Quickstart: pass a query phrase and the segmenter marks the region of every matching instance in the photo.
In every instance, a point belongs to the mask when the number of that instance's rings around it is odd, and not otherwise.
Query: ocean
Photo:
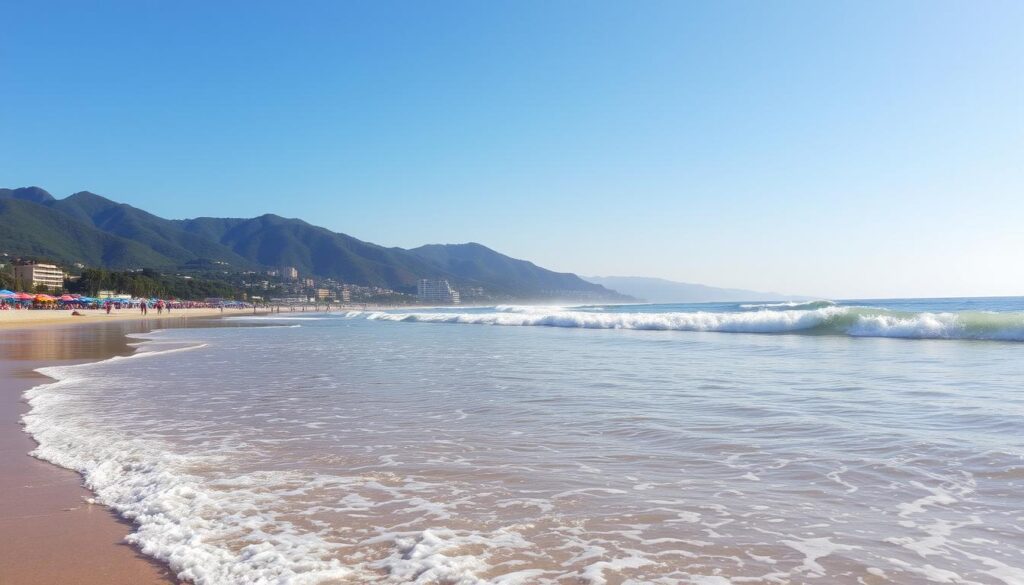
[[[96,363],[42,370],[57,381],[30,390],[26,428],[40,444],[34,455],[81,472],[96,498],[136,524],[130,541],[196,584],[412,583],[435,584],[833,584],[932,583],[1021,585],[1024,573],[1024,298],[787,303],[408,309],[384,312],[296,313],[231,319],[227,327],[161,330],[140,337],[138,353]]]

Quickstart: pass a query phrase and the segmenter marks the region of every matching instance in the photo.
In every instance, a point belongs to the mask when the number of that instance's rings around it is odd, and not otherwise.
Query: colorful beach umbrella
[[[60,296],[59,300],[63,302],[73,302],[79,300],[72,296],[68,294],[67,294]]]
[[[21,292],[14,294],[14,299],[19,300],[29,300],[29,301],[34,299],[33,295],[22,292]]]

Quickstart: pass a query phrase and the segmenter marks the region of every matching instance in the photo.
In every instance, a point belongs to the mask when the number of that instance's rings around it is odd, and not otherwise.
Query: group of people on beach
[[[159,300],[154,303],[154,308],[156,308],[158,316],[166,310],[169,315],[171,311],[171,303],[166,303],[162,300]],[[142,316],[148,315],[149,307],[148,303],[143,302],[139,304]],[[107,313],[110,314],[110,303],[108,303]]]
[[[108,300],[76,296],[68,299],[55,298],[51,301],[42,302],[34,299],[16,299],[0,297],[0,311],[45,310],[55,311],[62,310],[82,311],[88,309],[100,310],[110,315],[114,310],[137,308],[142,315],[148,315],[150,309],[156,309],[158,316],[165,312],[170,313],[172,309],[214,309],[226,306],[233,308],[252,308],[252,304],[235,301],[223,302],[215,302],[149,299],[122,299]]]

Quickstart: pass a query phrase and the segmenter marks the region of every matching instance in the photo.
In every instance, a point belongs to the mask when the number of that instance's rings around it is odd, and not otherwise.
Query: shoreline
[[[92,496],[79,473],[30,456],[38,444],[24,429],[20,418],[30,409],[23,397],[26,390],[52,380],[36,371],[38,368],[96,362],[117,356],[130,355],[137,351],[128,335],[164,328],[216,326],[224,323],[219,309],[185,309],[167,314],[144,317],[132,311],[110,316],[71,317],[67,311],[23,311],[32,316],[10,321],[0,314],[0,459],[0,521],[0,582],[24,585],[46,585],[54,583],[75,583],[79,585],[181,585],[168,565],[147,556],[123,540],[135,527],[106,506],[87,502]],[[253,314],[249,311],[226,310],[223,317]]]
[[[182,321],[190,319],[253,314],[252,309],[226,309],[222,312],[219,308],[195,308],[191,309],[178,309],[158,315],[155,310],[144,316],[134,309],[123,309],[106,314],[103,309],[93,309],[77,310],[82,316],[73,316],[71,311],[66,309],[44,310],[14,310],[0,311],[0,329],[6,335],[13,334],[14,330],[36,328],[43,326],[72,326],[109,323],[126,323],[159,324],[163,326],[169,322]],[[268,310],[258,310],[256,314],[266,314]]]
[[[183,321],[187,319],[263,315],[286,315],[296,313],[330,313],[341,314],[353,311],[373,311],[402,310],[415,308],[426,309],[430,307],[359,304],[358,305],[332,306],[328,310],[312,305],[291,307],[287,306],[259,307],[254,310],[250,308],[199,308],[177,309],[159,314],[153,309],[144,317],[137,309],[120,309],[107,314],[101,309],[79,309],[80,316],[73,316],[70,309],[38,310],[12,310],[0,311],[0,330],[8,334],[14,330],[53,326],[111,323],[140,323],[159,324],[165,327],[167,322]]]

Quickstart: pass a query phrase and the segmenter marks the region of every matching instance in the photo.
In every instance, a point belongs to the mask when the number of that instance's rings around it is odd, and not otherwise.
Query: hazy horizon
[[[714,286],[830,298],[1009,296],[1024,292],[1024,270],[1013,269],[1024,244],[1019,218],[1024,211],[1024,36],[1024,5],[1008,1],[969,5],[950,2],[713,5],[686,3],[344,4],[317,2],[294,6],[233,2],[157,4],[58,2],[2,8],[7,30],[0,40],[0,78],[8,89],[0,98],[0,186],[38,185],[60,198],[85,189],[168,218],[282,214],[386,246],[475,242],[553,270],[586,275],[646,276]]]

